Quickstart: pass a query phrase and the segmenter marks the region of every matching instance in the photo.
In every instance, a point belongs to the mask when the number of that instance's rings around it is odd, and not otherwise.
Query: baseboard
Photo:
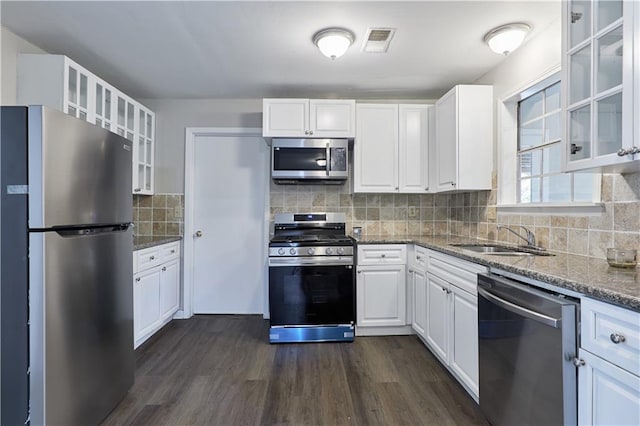
[[[384,327],[356,327],[356,336],[379,336],[402,335],[411,335],[415,334],[415,333],[411,326],[386,326]]]

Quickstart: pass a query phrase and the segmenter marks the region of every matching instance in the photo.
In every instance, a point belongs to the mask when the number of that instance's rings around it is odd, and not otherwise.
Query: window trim
[[[601,198],[601,174],[594,173],[592,200],[598,201],[586,202],[539,203],[517,203],[517,189],[519,182],[517,175],[518,166],[517,162],[518,146],[517,140],[518,136],[518,102],[536,93],[557,81],[561,81],[562,74],[560,65],[556,65],[545,72],[539,77],[513,90],[497,101],[497,126],[498,132],[496,157],[497,189],[497,211],[504,213],[579,214],[597,214],[604,211],[604,203],[600,202]]]

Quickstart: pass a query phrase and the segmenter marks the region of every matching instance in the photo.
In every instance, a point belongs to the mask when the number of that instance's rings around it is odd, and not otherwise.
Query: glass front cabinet
[[[132,161],[132,190],[134,194],[153,195],[153,158],[155,134],[155,114],[147,108],[67,57],[62,55],[34,54],[20,54],[18,58],[17,103],[22,105],[41,104],[58,110],[116,133],[130,140],[133,144]]]
[[[564,138],[563,163],[565,171],[585,170],[611,172],[640,171],[640,144],[638,140],[638,126],[640,122],[639,93],[636,85],[640,84],[638,54],[640,46],[638,32],[639,26],[640,2],[616,0],[575,0],[563,2],[563,88]]]

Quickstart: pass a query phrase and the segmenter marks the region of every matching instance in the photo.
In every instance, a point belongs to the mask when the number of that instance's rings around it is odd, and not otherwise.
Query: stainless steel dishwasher
[[[577,321],[579,301],[562,295],[547,292],[499,275],[490,273],[478,275],[479,385],[480,408],[493,426],[512,425],[575,425],[577,421],[577,371],[573,361],[577,352]]]

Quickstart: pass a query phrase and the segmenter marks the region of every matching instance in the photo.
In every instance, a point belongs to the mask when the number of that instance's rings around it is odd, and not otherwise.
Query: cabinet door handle
[[[173,249],[169,252],[172,254],[176,253],[175,252],[175,249]]]
[[[610,336],[610,340],[615,344],[618,344],[626,341],[626,337],[624,335],[616,333],[612,333]]]
[[[135,187],[134,192],[141,192],[141,188],[136,188]]]
[[[150,255],[149,260],[154,260],[155,258],[155,256],[151,256]]]
[[[383,253],[382,255],[381,253],[381,258],[385,258],[386,256],[387,255]]]
[[[166,267],[162,267],[162,271],[165,272],[166,271]]]
[[[416,256],[416,260],[420,260],[423,258],[420,256]]]
[[[309,131],[309,135],[313,135],[313,131]]]
[[[361,271],[357,271],[358,274],[361,274]]]
[[[576,367],[580,367],[585,365],[585,361],[583,359],[577,358],[572,359],[573,363]]]
[[[139,277],[135,279],[136,282],[140,282],[141,278]]]

